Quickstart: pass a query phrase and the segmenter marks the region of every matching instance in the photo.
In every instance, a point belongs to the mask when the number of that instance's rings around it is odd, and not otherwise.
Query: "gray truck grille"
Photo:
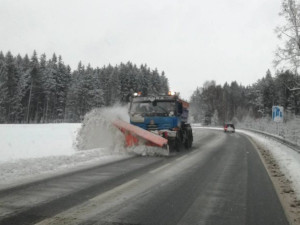
[[[157,130],[158,128],[159,127],[155,124],[148,124],[147,126],[147,130]]]

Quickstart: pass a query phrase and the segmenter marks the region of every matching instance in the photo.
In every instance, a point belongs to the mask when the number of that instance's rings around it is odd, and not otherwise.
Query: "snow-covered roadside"
[[[0,124],[0,163],[13,162],[20,159],[37,158],[58,155],[69,155],[74,154],[75,150],[74,145],[78,129],[80,128],[81,124],[70,124],[64,123],[66,124]]]
[[[86,168],[103,165],[112,162],[124,159],[131,157],[131,155],[126,153],[122,154],[118,153],[112,153],[108,152],[108,149],[91,149],[93,150],[79,151],[71,155],[65,156],[51,156],[39,158],[21,159],[13,162],[1,163],[0,166],[0,189],[6,188],[18,184],[29,182],[36,180],[42,179],[53,176],[56,176],[60,174],[67,173]]]
[[[81,124],[32,124],[30,125],[0,125],[0,189],[2,189],[19,184],[29,182],[40,179],[89,167],[97,165],[101,165],[130,157],[132,156],[124,151],[106,147],[80,151],[76,150],[75,145],[76,136]]]
[[[283,123],[277,123],[273,122],[271,118],[267,117],[259,119],[254,119],[249,117],[245,118],[242,122],[237,123],[237,126],[240,128],[252,129],[257,130],[278,136],[293,143],[297,145],[300,145],[300,117],[294,116],[296,117],[291,118],[287,121]]]
[[[291,181],[291,185],[293,188],[298,199],[300,199],[300,172],[299,174],[300,168],[300,154],[295,151],[292,149],[274,140],[262,135],[247,131],[243,130],[236,130],[237,132],[245,134],[249,136],[257,143],[265,149],[269,150],[276,161],[279,164],[280,170],[285,176],[287,178]]]

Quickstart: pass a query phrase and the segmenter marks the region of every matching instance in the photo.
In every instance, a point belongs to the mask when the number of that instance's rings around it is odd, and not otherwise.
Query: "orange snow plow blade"
[[[147,144],[145,145],[152,146],[163,147],[167,147],[168,141],[168,140],[158,135],[152,133],[139,127],[133,125],[121,120],[117,120],[112,123],[116,126],[116,127],[120,129],[123,134],[124,132],[126,142],[126,146],[129,147],[140,144],[138,143],[141,142]]]

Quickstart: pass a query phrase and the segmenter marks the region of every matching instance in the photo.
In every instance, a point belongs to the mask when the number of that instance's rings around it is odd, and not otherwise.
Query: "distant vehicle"
[[[235,132],[235,128],[234,124],[230,123],[226,123],[224,126],[224,132],[230,132],[234,133]]]

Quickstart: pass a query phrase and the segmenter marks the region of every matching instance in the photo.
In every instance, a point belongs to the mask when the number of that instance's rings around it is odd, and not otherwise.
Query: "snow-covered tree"
[[[274,62],[275,66],[280,68],[284,70],[290,70],[294,72],[298,77],[299,75],[298,71],[300,64],[300,3],[295,0],[283,0],[281,9],[280,16],[284,18],[285,24],[276,28],[276,31],[279,39],[282,40],[282,44],[278,48],[276,52]],[[288,87],[291,91],[300,91],[300,81],[299,76],[292,86]]]

